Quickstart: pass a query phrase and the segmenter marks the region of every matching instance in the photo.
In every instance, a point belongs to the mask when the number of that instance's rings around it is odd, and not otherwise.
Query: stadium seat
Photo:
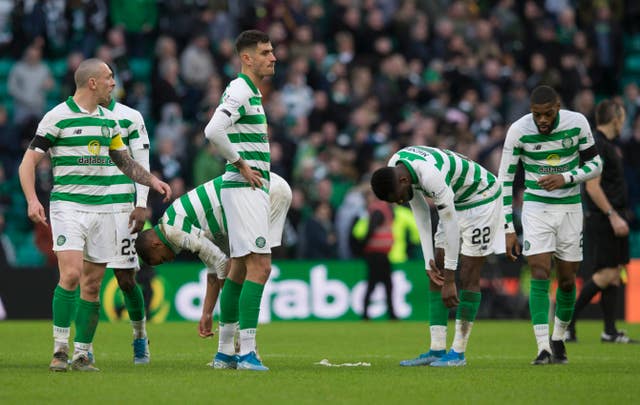
[[[12,67],[15,62],[15,60],[11,59],[0,59],[0,80],[5,81],[8,76],[10,71]]]
[[[630,73],[640,73],[640,53],[633,53],[635,54],[630,54],[626,57],[625,62],[625,70]]]
[[[130,60],[129,63],[131,69],[134,77],[134,79],[147,82],[150,77],[151,71],[151,62],[147,59],[136,58]]]
[[[57,79],[62,79],[64,76],[66,72],[67,68],[67,63],[65,59],[54,59],[56,60],[52,60],[48,61],[48,65],[54,78]]]

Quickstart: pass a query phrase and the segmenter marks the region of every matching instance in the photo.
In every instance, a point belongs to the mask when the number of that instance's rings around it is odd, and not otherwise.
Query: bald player
[[[82,62],[75,73],[76,90],[73,96],[56,106],[43,117],[19,167],[20,182],[28,205],[28,216],[33,222],[47,224],[46,213],[35,192],[35,169],[46,153],[50,153],[54,182],[50,198],[50,215],[54,250],[57,256],[60,279],[53,296],[53,321],[54,355],[49,367],[53,371],[66,371],[68,367],[70,327],[74,315],[76,327],[71,369],[79,371],[100,371],[92,363],[88,354],[97,328],[99,313],[99,291],[107,263],[115,257],[117,252],[115,223],[113,207],[131,194],[118,190],[122,174],[114,174],[113,165],[117,166],[122,173],[136,182],[150,187],[165,196],[165,202],[171,198],[171,188],[143,168],[130,157],[122,140],[117,119],[109,110],[99,106],[109,102],[115,84],[112,70],[100,59],[89,59]],[[80,298],[75,292],[80,285]]]

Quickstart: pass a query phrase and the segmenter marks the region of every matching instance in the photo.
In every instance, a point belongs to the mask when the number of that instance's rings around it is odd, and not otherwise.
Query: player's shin
[[[576,290],[575,285],[569,291],[565,291],[560,288],[557,289],[556,294],[556,304],[554,328],[552,336],[552,340],[564,340],[565,335],[573,315],[576,298]]]
[[[135,284],[131,290],[123,292],[125,303],[133,329],[134,334],[134,338],[142,338],[146,337],[145,307],[142,291],[138,284]]]
[[[234,337],[237,327],[239,318],[239,299],[244,285],[237,283],[230,279],[226,279],[220,295],[220,326],[218,351],[231,356],[235,353]]]
[[[530,306],[531,319],[538,347],[538,353],[545,349],[550,353],[551,351],[549,341],[549,324],[548,315],[550,302],[549,301],[549,293],[550,280],[531,279],[529,302]]]
[[[481,299],[481,293],[467,290],[460,290],[460,303],[458,307],[456,315],[455,332],[454,340],[452,346],[453,350],[458,353],[464,353],[465,351],[474,321],[477,314]]]
[[[77,296],[75,291],[66,290],[58,285],[55,289],[52,303],[53,319],[54,353],[62,351],[67,353],[69,345],[70,328],[71,322],[75,315],[77,307]]]
[[[99,302],[91,302],[80,299],[76,318],[76,334],[74,340],[74,351],[86,353],[90,350],[90,346],[92,342],[98,325],[100,304]]]
[[[256,340],[255,338],[259,315],[261,298],[265,285],[246,280],[243,285],[242,291],[240,295],[240,306],[241,310],[239,315],[240,341],[240,355],[242,356],[256,351]]]
[[[442,351],[446,350],[447,324],[449,310],[443,303],[440,291],[429,290],[429,317],[431,341],[430,350],[435,351]]]

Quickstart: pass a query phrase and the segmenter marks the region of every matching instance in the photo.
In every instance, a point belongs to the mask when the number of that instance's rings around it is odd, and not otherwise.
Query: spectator
[[[24,123],[28,118],[34,118],[40,119],[44,113],[46,106],[46,92],[52,88],[54,83],[49,69],[42,60],[42,53],[41,49],[35,46],[30,46],[25,51],[22,60],[16,63],[11,70],[8,79],[8,86],[9,94],[14,98],[14,115],[13,119],[15,124],[20,125]]]
[[[301,229],[299,253],[299,257],[306,259],[327,260],[335,257],[335,251],[336,237],[332,222],[332,211],[331,206],[326,202],[322,201],[312,204],[313,213],[312,217],[306,220],[303,224]]]

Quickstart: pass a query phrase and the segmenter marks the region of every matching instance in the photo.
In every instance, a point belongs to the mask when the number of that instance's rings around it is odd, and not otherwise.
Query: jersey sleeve
[[[52,112],[50,111],[44,115],[38,124],[33,144],[39,146],[32,149],[41,152],[45,152],[48,147],[56,143],[56,139],[60,136],[60,128],[56,127],[57,120]]]
[[[144,121],[144,119],[140,113],[136,111],[134,114],[134,118],[130,127],[130,131],[128,136],[129,142],[129,146],[132,151],[142,149],[149,149],[150,143],[149,138]]]
[[[416,191],[413,198],[409,202],[415,221],[420,238],[420,242],[425,263],[425,268],[429,270],[429,261],[434,259],[434,254],[432,230],[430,211],[429,205],[421,191]]]
[[[583,162],[577,169],[562,174],[567,184],[578,183],[582,183],[596,177],[601,174],[603,167],[602,160],[598,153],[594,138],[589,124],[586,118],[581,113],[578,120],[578,125],[580,129],[579,142],[578,148]]]
[[[237,122],[240,118],[246,114],[246,106],[249,101],[251,94],[242,81],[238,80],[232,82],[221,97],[221,102],[215,111],[220,111],[227,115],[233,123]]]
[[[516,231],[513,224],[513,209],[512,205],[513,197],[513,183],[520,159],[522,148],[520,141],[520,131],[516,124],[512,124],[507,133],[503,148],[499,171],[499,180],[503,189],[503,211],[505,218],[505,225],[506,233],[512,233]]]
[[[111,131],[111,142],[109,146],[109,150],[128,150],[122,139],[122,130],[116,119],[115,124]]]
[[[446,183],[444,175],[433,165],[426,162],[420,162],[417,164],[413,165],[419,180],[419,184],[422,188],[428,197],[432,198],[438,211],[440,220],[443,226],[446,242],[444,266],[449,270],[457,270],[458,258],[460,250],[460,232],[457,215],[455,208],[454,193],[450,186]]]

